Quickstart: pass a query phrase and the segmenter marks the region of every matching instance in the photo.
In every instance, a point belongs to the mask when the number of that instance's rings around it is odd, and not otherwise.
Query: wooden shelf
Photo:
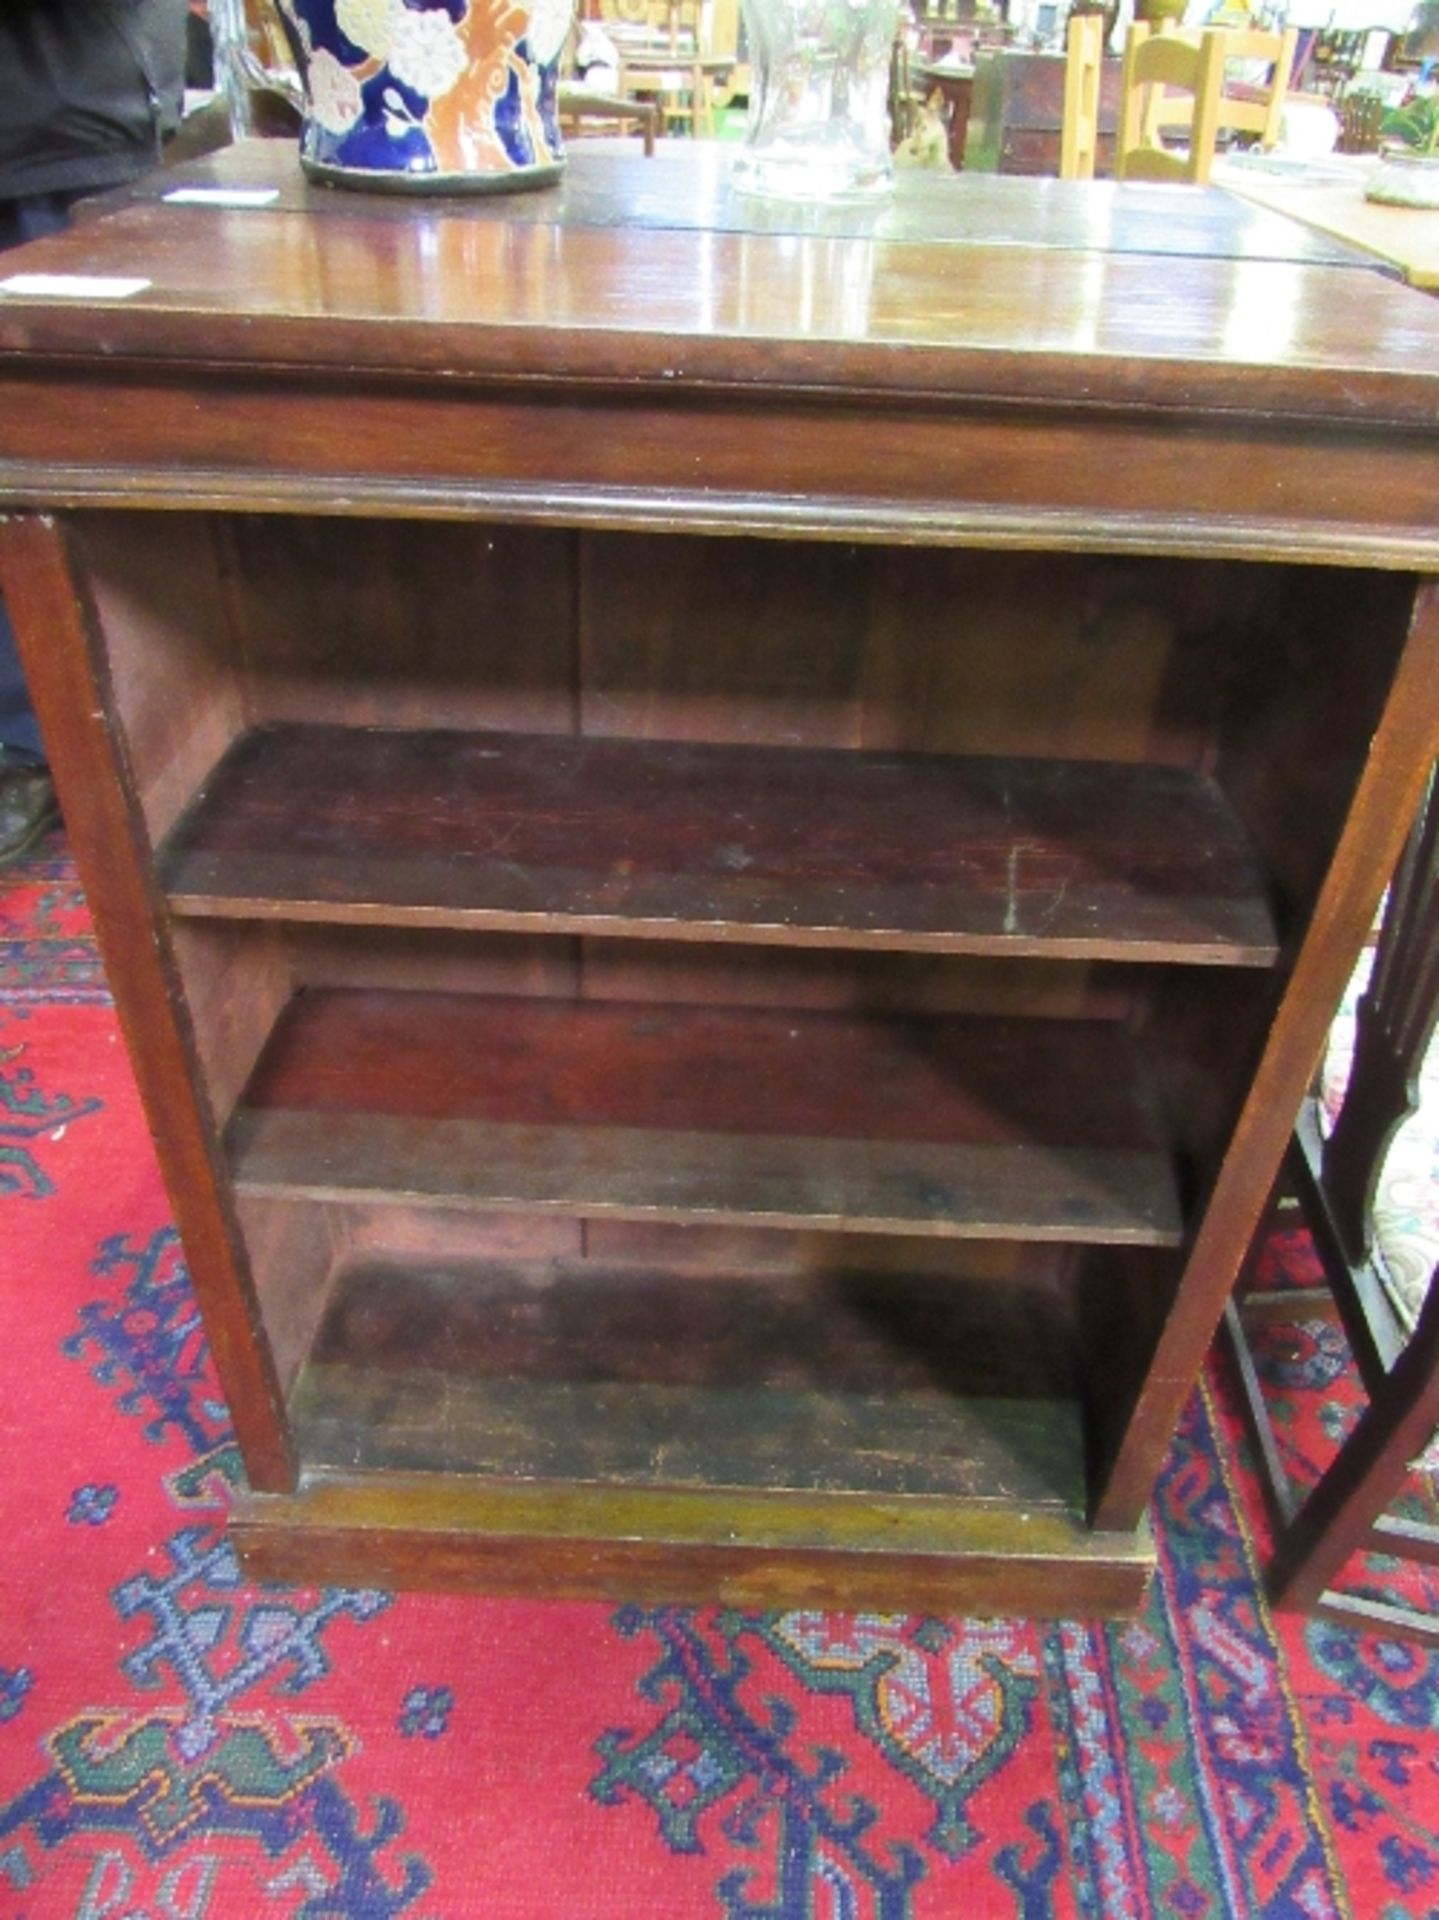
[[[351,1572],[501,1593],[727,1602],[735,1605],[886,1604],[898,1581],[916,1605],[936,1610],[1117,1611],[1137,1605],[1154,1563],[1148,1533],[1093,1534],[1086,1523],[1085,1441],[1062,1291],[1052,1285],[859,1272],[678,1277],[581,1260],[487,1267],[364,1259],[342,1270],[289,1406],[303,1473],[295,1495],[241,1498],[233,1524],[247,1564],[258,1576],[321,1556],[339,1580]]]
[[[570,1212],[595,1217],[1033,1240],[1178,1245],[1183,1233],[1174,1169],[1135,1050],[1117,1024],[1096,1021],[936,1019],[378,991],[326,990],[300,994],[282,1015],[230,1125],[228,1141],[237,1188],[261,1196]]]
[[[462,1474],[616,1488],[725,1489],[741,1494],[842,1492],[877,1499],[990,1502],[1084,1513],[1084,1454],[1070,1336],[1058,1289],[1040,1282],[994,1282],[883,1271],[677,1275],[565,1259],[491,1266],[364,1260],[342,1271],[290,1404],[305,1469]]]
[[[173,910],[184,915],[603,933],[661,938],[1269,966],[1278,944],[1261,871],[1223,795],[1210,780],[1173,766],[721,746],[548,735],[277,725],[250,732],[224,758],[165,846],[160,870]]]

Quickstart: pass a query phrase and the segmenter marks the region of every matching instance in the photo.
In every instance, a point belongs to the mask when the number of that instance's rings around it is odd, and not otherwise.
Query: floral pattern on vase
[[[563,152],[557,117],[557,68],[572,16],[573,0],[275,0],[304,82],[306,105],[300,161],[310,175],[340,183],[412,191],[510,190],[553,183],[563,170]]]

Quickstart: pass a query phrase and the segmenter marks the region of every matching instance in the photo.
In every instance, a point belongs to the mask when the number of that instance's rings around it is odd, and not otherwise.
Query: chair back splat
[[[1142,22],[1131,27],[1126,42],[1121,88],[1121,108],[1115,170],[1117,179],[1206,184],[1212,169],[1218,126],[1219,100],[1225,57],[1225,34],[1211,29],[1192,41],[1177,34],[1155,34]],[[1182,151],[1164,145],[1163,127],[1175,124],[1171,108],[1175,99],[1170,89],[1191,97],[1188,148]]]
[[[1292,27],[1280,32],[1268,32],[1258,29],[1226,29],[1226,77],[1221,86],[1219,129],[1258,135],[1258,146],[1267,151],[1278,145],[1284,105],[1292,79],[1298,29]],[[1241,95],[1231,91],[1228,75],[1236,63],[1267,64],[1269,71],[1264,85],[1249,85]]]
[[[1342,1244],[1355,1261],[1368,1254],[1372,1238],[1372,1207],[1384,1158],[1400,1126],[1418,1107],[1418,1075],[1439,1016],[1439,805],[1431,792],[1395,877],[1378,939],[1369,985],[1358,1003],[1354,1062],[1342,1107],[1322,1153],[1322,1176]]]

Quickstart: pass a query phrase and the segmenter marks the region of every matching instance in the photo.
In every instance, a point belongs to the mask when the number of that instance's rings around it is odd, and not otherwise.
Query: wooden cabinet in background
[[[1055,176],[1059,173],[1063,119],[1065,56],[1057,54],[1000,50],[977,56],[970,94],[963,164],[970,170],[1007,174]],[[1096,170],[1100,178],[1112,175],[1119,113],[1121,61],[1106,57],[1101,70]]]
[[[258,211],[167,205],[147,186],[21,264],[154,281],[114,304],[11,295],[0,308],[3,577],[250,1484],[234,1534],[256,1573],[551,1593],[1036,1612],[1119,1612],[1138,1602],[1151,1564],[1144,1505],[1435,745],[1439,615],[1433,584],[1438,311],[1324,241],[1218,195],[912,177],[874,239],[863,215],[744,208],[705,165],[578,151],[562,196],[416,206],[307,189],[287,153],[243,148],[192,168],[193,183],[276,187]]]

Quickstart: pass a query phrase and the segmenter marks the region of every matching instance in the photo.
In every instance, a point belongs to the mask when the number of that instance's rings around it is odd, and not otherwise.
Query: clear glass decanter
[[[734,184],[748,192],[795,200],[847,199],[885,193],[891,184],[888,93],[892,50],[898,24],[899,0],[742,0],[751,64],[750,120],[747,141],[735,159]]]

